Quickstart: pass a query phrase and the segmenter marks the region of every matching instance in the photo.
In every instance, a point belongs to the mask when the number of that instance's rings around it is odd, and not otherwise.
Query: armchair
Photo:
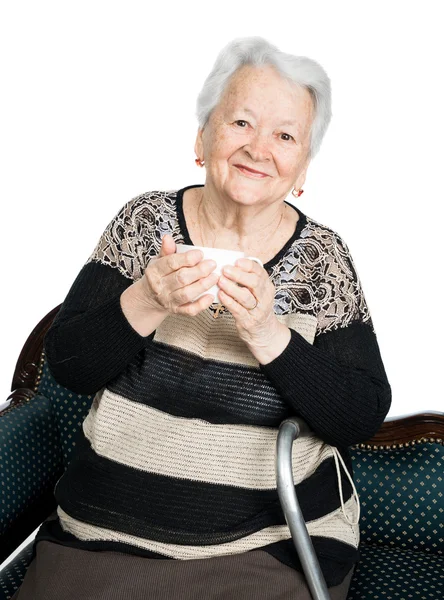
[[[348,600],[416,599],[441,600],[444,595],[444,414],[431,411],[386,420],[378,433],[365,443],[350,447],[355,482],[361,505],[361,540],[359,549],[361,558],[353,575]],[[43,350],[43,339],[58,311],[60,305],[45,316],[30,334],[19,357],[13,378],[9,406],[0,413],[0,564],[57,508],[52,490],[68,464],[75,446],[75,437],[91,405],[94,396],[77,394],[59,385],[49,371]],[[301,514],[297,525],[294,487],[288,479],[288,465],[292,443],[296,436],[304,433],[305,424],[300,418],[284,420],[279,430],[277,446],[277,479],[281,503],[298,552],[303,552],[305,571],[313,596],[317,600],[325,598],[316,558],[310,555],[310,538],[303,537],[303,519]],[[33,556],[32,541],[0,573],[0,600],[9,600],[20,585]]]

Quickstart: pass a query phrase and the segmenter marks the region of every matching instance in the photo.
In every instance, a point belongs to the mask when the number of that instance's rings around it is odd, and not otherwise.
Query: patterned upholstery
[[[393,449],[364,450],[355,448],[351,450],[354,477],[361,504],[361,543],[381,545],[437,554],[443,556],[444,550],[444,445],[436,443],[422,443],[407,448]]]
[[[360,549],[361,559],[356,568],[351,582],[347,600],[442,600],[444,596],[444,558],[432,554],[394,548],[386,548],[379,546],[372,546],[361,544]]]
[[[0,573],[0,600],[9,600],[20,586],[24,578],[27,569],[32,559],[33,550],[32,552],[33,542],[31,542],[21,550],[14,560],[7,564],[5,568]]]
[[[68,465],[75,447],[75,438],[95,396],[74,393],[55,382],[45,360],[41,365],[41,376],[36,396],[25,404],[8,411],[0,416],[0,533],[6,530],[50,481],[55,482],[55,474]],[[0,573],[0,600],[9,600],[24,578],[28,566],[32,559],[32,541]]]
[[[0,534],[4,533],[11,525],[54,479],[61,466],[61,457],[59,437],[52,414],[50,401],[42,395],[36,395],[33,399],[18,408],[8,411],[0,417]]]
[[[82,423],[88,412],[92,402],[94,395],[83,395],[71,392],[56,382],[45,360],[42,367],[42,376],[38,388],[39,392],[50,399],[54,417],[59,433],[64,465],[66,468],[72,456],[73,451],[75,447],[75,438],[80,429]]]
[[[443,524],[444,520],[443,479],[444,447],[437,443],[419,443],[411,447],[391,449],[350,448],[354,476],[361,503],[361,559],[352,578],[348,600],[442,600],[444,596],[444,559]],[[27,403],[0,416],[0,459],[2,466],[0,473],[0,526],[6,526],[18,516],[29,499],[40,490],[61,464],[66,467],[75,448],[76,436],[93,400],[93,396],[80,395],[65,389],[55,381],[45,362],[43,362],[37,396]],[[0,600],[9,600],[22,581],[32,556],[32,542],[0,573]]]
[[[408,600],[442,600],[444,596],[444,445],[424,442],[409,447],[392,449],[365,449],[354,447],[350,449],[353,466],[353,473],[361,504],[361,517],[360,521],[361,543],[359,548],[361,557],[353,575],[347,600]]]

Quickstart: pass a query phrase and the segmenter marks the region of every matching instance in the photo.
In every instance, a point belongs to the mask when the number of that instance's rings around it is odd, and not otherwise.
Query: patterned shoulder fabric
[[[144,270],[151,259],[159,254],[162,238],[167,233],[172,234],[176,241],[182,238],[176,216],[175,205],[176,191],[150,191],[137,196],[126,203],[119,212],[111,221],[103,233],[93,252],[86,262],[96,261],[119,270],[126,277],[135,281],[141,278]]]
[[[343,327],[357,321],[373,326],[361,283],[347,245],[335,231],[307,216],[307,222],[301,234],[278,262],[271,268],[270,277],[276,289],[275,313],[281,315],[298,313],[318,317],[317,335]],[[171,234],[177,243],[184,243],[177,216],[176,204],[177,190],[163,191],[150,191],[139,195],[127,202],[108,225],[87,262],[95,261],[116,268],[126,277],[133,280],[139,279],[150,260],[159,255],[162,237],[167,233]]]
[[[312,251],[319,244],[323,250],[319,252],[320,284],[318,291],[318,326],[317,335],[342,327],[346,327],[356,321],[370,325],[373,330],[373,325],[359,276],[356,270],[354,262],[346,243],[338,234],[329,228],[316,222],[312,219],[308,219],[307,232],[307,239],[311,239]]]

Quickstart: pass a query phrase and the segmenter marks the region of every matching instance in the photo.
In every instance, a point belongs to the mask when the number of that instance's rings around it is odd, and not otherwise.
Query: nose
[[[271,156],[270,149],[270,141],[265,133],[254,133],[250,139],[248,144],[244,147],[245,151],[249,154],[252,160],[256,162],[269,161]]]

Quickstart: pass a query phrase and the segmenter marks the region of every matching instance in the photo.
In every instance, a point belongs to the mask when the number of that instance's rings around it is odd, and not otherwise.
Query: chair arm
[[[295,490],[292,466],[292,447],[295,439],[309,435],[311,432],[304,420],[299,417],[291,417],[281,423],[278,432],[277,438],[276,459],[275,463],[278,495],[287,524],[289,528],[310,590],[314,600],[329,600],[330,598],[325,580],[302,514]]]
[[[0,413],[0,563],[4,561],[15,548],[19,546],[54,509],[56,505],[53,492],[55,484],[63,472],[63,466],[58,429],[53,419],[50,400],[44,396],[37,394],[27,402],[11,406]]]

